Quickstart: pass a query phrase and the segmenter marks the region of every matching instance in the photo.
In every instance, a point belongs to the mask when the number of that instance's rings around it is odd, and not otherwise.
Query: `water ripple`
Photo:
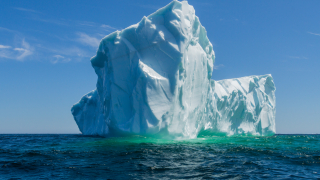
[[[155,139],[139,136],[105,139],[100,137],[76,135],[0,135],[0,179],[71,179],[213,179],[275,179],[299,179],[303,178],[312,179],[320,178],[320,135],[280,135],[269,137],[222,137],[216,136],[180,141]]]

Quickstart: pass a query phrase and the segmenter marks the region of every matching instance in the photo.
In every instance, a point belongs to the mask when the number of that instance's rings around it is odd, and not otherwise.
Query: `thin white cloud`
[[[78,21],[78,25],[84,26],[88,26],[92,27],[97,26],[96,23],[87,21]]]
[[[43,18],[38,17],[35,17],[31,18],[27,18],[36,21],[48,23],[57,25],[62,26],[71,26],[83,29],[84,28],[90,28],[93,30],[98,30],[99,28],[103,28],[99,30],[114,30],[118,29],[109,25],[101,24],[93,22],[85,21],[76,21],[65,19],[48,19],[41,17]]]
[[[0,58],[13,59],[15,59],[13,57],[13,53],[12,52],[7,50],[8,49],[0,49]]]
[[[59,59],[60,58],[61,59],[62,58],[66,58],[64,56],[58,55],[56,55],[52,56]]]
[[[0,45],[0,49],[10,49],[12,47],[10,46]]]
[[[18,34],[20,32],[12,30],[6,28],[0,27],[1,32],[2,31],[6,31],[12,33]]]
[[[32,55],[33,53],[33,49],[23,38],[21,45],[23,47],[17,47],[13,48],[10,46],[8,46],[0,45],[0,57],[3,58],[15,60],[22,61],[28,56]]]
[[[217,70],[221,68],[221,67],[225,67],[224,66],[223,64],[218,64],[220,65],[216,65],[212,68],[215,70]]]
[[[14,9],[21,11],[29,12],[36,13],[40,13],[40,12],[30,9],[18,7],[14,7]]]
[[[96,46],[97,48],[100,42],[100,40],[96,39],[98,38],[92,37],[84,33],[79,32],[79,33],[76,34],[80,37],[77,40],[82,43],[86,45],[88,45],[96,48]]]
[[[103,28],[108,29],[116,30],[116,28],[108,25],[103,24],[99,27]]]
[[[30,39],[34,37],[27,37],[23,34],[21,32],[5,28],[6,27],[0,27],[0,33],[6,33],[8,32],[13,34],[14,38],[11,43],[7,44],[0,44],[0,59],[9,59],[14,60],[23,61],[31,59],[50,62],[53,64],[59,63],[76,62],[80,61],[87,60],[95,54],[96,49],[100,43],[100,39],[105,36],[107,31],[113,31],[117,29],[111,25],[104,24],[86,21],[77,21],[65,19],[48,19],[42,16],[33,16],[29,17],[25,17],[37,21],[62,26],[58,28],[72,27],[71,26],[75,28],[75,30],[72,37],[68,35],[64,35],[64,37],[57,37],[58,35],[54,34],[50,34],[46,32],[42,32],[59,39],[64,43],[51,43],[53,42],[46,43],[47,39]],[[19,8],[20,11],[28,10]]]
[[[29,19],[36,21],[48,23],[62,26],[70,26],[70,22],[68,22],[63,20],[51,19],[47,19],[36,17],[32,17],[34,18],[26,18]]]
[[[51,61],[52,64],[61,63],[66,63],[72,61],[70,60],[72,59],[68,58],[63,57],[65,56],[57,55],[52,56],[55,58],[52,60]]]
[[[90,48],[84,48],[72,45],[71,47],[67,45],[68,46],[42,46],[42,45],[37,48],[41,49],[37,51],[42,54],[47,58],[42,58],[48,60],[53,64],[61,63],[76,62],[80,62],[84,60],[89,60],[95,53],[95,51],[89,49],[92,49]],[[80,45],[77,41],[77,45]]]
[[[308,32],[310,34],[320,36],[320,34],[316,33]]]
[[[24,38],[22,41],[22,48],[14,48],[15,51],[19,51],[20,52],[18,56],[17,55],[16,59],[22,61],[24,58],[33,54],[32,48],[29,44],[29,43],[26,42]]]

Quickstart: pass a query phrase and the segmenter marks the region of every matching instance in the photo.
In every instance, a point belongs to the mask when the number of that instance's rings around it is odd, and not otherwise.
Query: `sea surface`
[[[0,179],[299,179],[303,178],[310,179],[320,179],[320,135],[276,135],[269,137],[237,137],[211,136],[190,140],[164,140],[140,136],[108,138],[78,135],[0,135]]]

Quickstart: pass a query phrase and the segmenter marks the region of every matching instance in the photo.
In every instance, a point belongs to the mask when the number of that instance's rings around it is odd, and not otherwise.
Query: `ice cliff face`
[[[233,79],[229,79],[218,81],[211,80],[212,84],[207,103],[206,119],[203,120],[204,124],[202,134],[211,133],[222,133],[230,135],[237,134],[264,135],[273,135],[275,132],[275,87],[271,75],[264,75],[262,76],[252,76]]]
[[[102,39],[96,56],[91,59],[92,66],[98,76],[97,89],[87,94],[76,104],[72,108],[72,113],[81,132],[87,135],[98,135],[105,136],[112,135],[135,134],[154,135],[187,138],[194,138],[203,133],[248,134],[259,135],[269,135],[275,133],[275,102],[273,78],[269,75],[246,77],[237,79],[214,81],[211,77],[215,55],[212,46],[206,35],[206,31],[195,14],[195,9],[185,1],[181,2],[174,1],[147,17],[143,17],[140,22],[121,31],[114,32]]]

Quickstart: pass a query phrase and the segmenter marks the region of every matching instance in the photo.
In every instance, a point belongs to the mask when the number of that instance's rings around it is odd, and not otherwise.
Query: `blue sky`
[[[51,1],[33,0],[26,1],[18,0],[0,1],[0,133],[80,133],[70,111],[71,106],[75,103],[86,93],[94,89],[97,77],[89,61],[91,57],[95,55],[98,44],[101,38],[116,30],[120,30],[138,22],[145,16],[168,4],[169,0],[158,1],[154,0],[119,0],[115,1],[77,0],[64,1],[60,0]],[[190,0],[189,4],[193,5],[202,24],[206,29],[216,55],[215,69],[212,78],[216,80],[254,75],[272,74],[277,88],[276,93],[277,102],[276,125],[277,133],[320,133],[320,20],[320,1],[316,0],[270,0],[266,1],[244,0],[240,1],[232,0]]]

